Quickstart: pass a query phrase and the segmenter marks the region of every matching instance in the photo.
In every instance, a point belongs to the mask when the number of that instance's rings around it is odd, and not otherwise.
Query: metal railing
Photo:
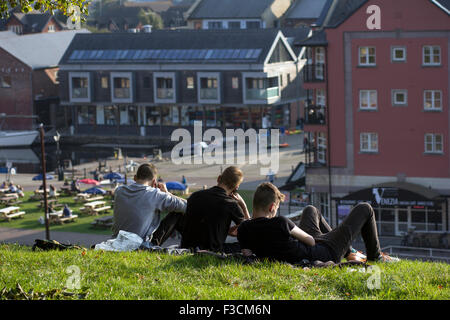
[[[446,249],[426,248],[417,247],[395,246],[389,246],[381,249],[382,251],[391,255],[397,256],[401,258],[416,260],[421,260],[442,261],[450,263],[450,250]]]
[[[308,125],[322,125],[326,123],[326,107],[324,106],[308,105],[305,109],[305,124]]]
[[[325,78],[324,79],[325,69],[324,64],[314,64],[310,65],[305,65],[303,69],[304,81],[305,82],[324,82]]]

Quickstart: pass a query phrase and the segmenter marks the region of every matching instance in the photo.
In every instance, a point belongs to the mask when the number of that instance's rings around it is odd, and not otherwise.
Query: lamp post
[[[47,191],[46,180],[46,171],[45,152],[44,131],[44,129],[43,124],[40,124],[40,129],[41,151],[41,159],[42,169],[43,185],[44,205],[45,219],[46,239],[50,240],[49,222],[48,209]]]
[[[59,181],[60,171],[60,152],[59,143],[60,139],[60,135],[58,131],[56,131],[56,135],[52,137],[56,143],[57,147],[56,154],[57,170],[58,174],[58,179]]]

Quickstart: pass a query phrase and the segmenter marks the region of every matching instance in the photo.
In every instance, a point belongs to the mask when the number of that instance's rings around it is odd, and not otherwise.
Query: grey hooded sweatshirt
[[[153,233],[158,227],[160,223],[160,213],[163,211],[172,211],[185,213],[186,209],[186,202],[171,194],[163,192],[157,188],[146,186],[135,183],[131,185],[124,185],[117,188],[115,192],[114,211],[114,221],[112,229],[114,239],[118,234],[120,230],[122,230],[134,233],[138,235],[145,240],[151,240]]]

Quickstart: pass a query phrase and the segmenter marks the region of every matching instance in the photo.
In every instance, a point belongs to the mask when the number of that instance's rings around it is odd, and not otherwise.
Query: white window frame
[[[392,105],[395,106],[407,106],[408,104],[408,91],[405,89],[393,89],[392,92]],[[397,99],[397,94],[404,94],[405,98],[405,101],[403,102],[399,102]]]
[[[177,95],[177,90],[176,77],[174,72],[155,72],[153,76],[153,80],[154,98],[155,103],[176,103]],[[157,89],[158,82],[158,78],[170,78],[172,79],[173,89],[173,97],[168,99],[164,99],[158,98]]]
[[[316,106],[320,106],[324,107],[326,104],[326,96],[325,89],[316,89]]]
[[[423,104],[424,111],[442,111],[443,98],[442,100],[443,95],[441,90],[424,90],[424,95],[423,100],[424,106]],[[426,99],[427,93],[431,93],[432,95],[431,104],[431,108],[427,108],[426,106],[427,102],[427,97]],[[437,99],[436,98],[436,94],[439,93],[440,108],[435,107]]]
[[[406,47],[402,46],[393,46],[391,52],[391,61],[394,62],[406,62],[407,60],[407,51]],[[402,59],[396,58],[396,54],[395,54],[397,50],[399,50],[403,51],[403,57]]]
[[[198,102],[201,103],[209,103],[216,104],[221,103],[221,80],[220,73],[200,72],[198,73],[197,74],[197,90]],[[202,89],[201,86],[201,79],[204,78],[215,78],[217,81],[217,99],[202,99],[200,94]]]
[[[322,164],[326,164],[326,157],[327,145],[325,133],[318,133],[317,138],[317,161]]]
[[[360,133],[360,153],[378,153],[379,147],[379,142],[378,133],[372,133],[374,132],[369,133],[365,132],[364,133]],[[364,148],[363,143],[365,143],[365,140],[367,140],[367,148]],[[372,148],[372,143],[375,142],[376,140],[376,148]]]
[[[359,93],[359,109],[362,110],[368,110],[373,111],[378,110],[378,94],[377,90],[360,90]],[[370,106],[372,105],[371,96],[372,93],[375,93],[376,99],[376,106],[374,107]],[[362,104],[363,99],[363,95],[367,95],[368,106],[366,107],[365,108]]]
[[[426,133],[424,139],[424,153],[427,154],[442,154],[444,153],[443,149],[444,147],[443,136],[442,134]],[[438,144],[437,140],[437,137],[440,137],[440,141]],[[440,148],[437,147],[440,145]]]
[[[243,100],[244,104],[260,104],[261,102],[269,104],[274,103],[280,100],[281,88],[282,86],[280,77],[282,76],[276,72],[273,71],[269,72],[244,72],[242,75],[242,88]],[[271,97],[266,100],[255,100],[247,98],[247,78],[260,79],[265,79],[272,78],[274,77],[278,77],[278,96]],[[268,88],[264,88],[267,90]],[[276,87],[271,87],[274,88]]]
[[[422,53],[423,62],[423,66],[441,66],[442,62],[442,51],[440,46],[436,45],[425,45],[427,46],[423,46]],[[438,63],[434,62],[434,49],[435,49],[438,48],[439,50],[439,61]],[[427,56],[425,52],[426,48],[430,50],[430,62],[426,62],[425,59],[426,55]]]
[[[324,79],[324,75],[325,55],[325,48],[323,47],[319,47],[315,48],[315,77],[318,79],[322,80]]]
[[[88,72],[69,72],[69,96],[70,102],[91,102],[91,80],[90,73]],[[88,93],[86,98],[75,98],[71,95],[73,94],[72,81],[73,78],[87,78],[88,81],[87,92]]]
[[[111,101],[117,103],[129,103],[133,102],[133,86],[134,88],[132,72],[111,72],[110,77],[110,85]],[[129,98],[116,98],[114,95],[114,79],[116,78],[128,78],[130,82],[130,93]]]
[[[376,47],[372,46],[363,46],[358,48],[358,65],[361,66],[376,66]],[[362,55],[360,50],[364,48],[368,49],[367,50],[367,52],[365,56],[366,58],[366,63],[362,63],[361,61]],[[371,56],[370,53],[370,49],[374,49],[375,53],[373,55],[375,62],[371,63],[369,61]]]

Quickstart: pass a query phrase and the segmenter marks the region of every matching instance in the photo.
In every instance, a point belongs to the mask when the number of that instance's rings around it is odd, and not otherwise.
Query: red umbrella
[[[87,184],[97,185],[101,184],[96,180],[92,179],[83,179],[79,181],[80,183]]]

